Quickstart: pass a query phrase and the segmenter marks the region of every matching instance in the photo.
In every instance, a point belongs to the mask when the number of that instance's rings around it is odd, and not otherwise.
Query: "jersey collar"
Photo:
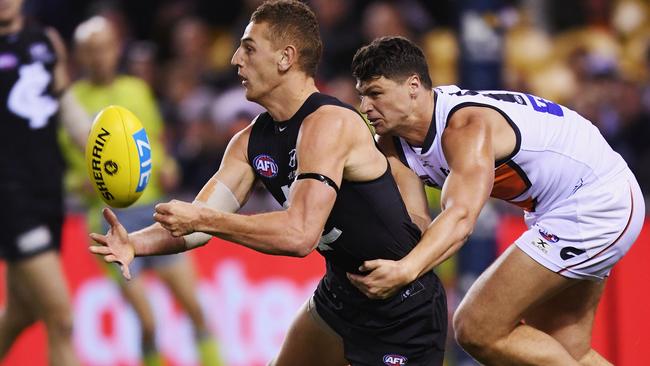
[[[421,154],[427,153],[430,148],[433,144],[436,134],[437,130],[436,125],[437,127],[436,118],[436,110],[437,92],[433,89],[433,100],[434,106],[431,119],[431,123],[423,144],[421,148]]]

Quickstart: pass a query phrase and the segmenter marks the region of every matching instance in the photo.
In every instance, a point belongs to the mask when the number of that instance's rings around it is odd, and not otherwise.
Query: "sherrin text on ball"
[[[92,125],[86,147],[86,162],[91,182],[103,201],[110,206],[120,208],[129,206],[140,197],[151,178],[152,168],[152,160],[151,149],[146,132],[138,118],[128,110],[119,106],[111,105],[101,110],[97,115]]]

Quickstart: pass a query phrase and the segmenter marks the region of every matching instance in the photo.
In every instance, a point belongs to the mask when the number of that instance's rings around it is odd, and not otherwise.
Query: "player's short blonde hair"
[[[315,77],[323,48],[318,23],[315,14],[307,5],[299,1],[291,0],[270,0],[263,3],[252,13],[250,21],[254,23],[268,23],[270,31],[268,37],[277,46],[281,47],[287,44],[293,44],[298,52],[298,65],[308,76]]]

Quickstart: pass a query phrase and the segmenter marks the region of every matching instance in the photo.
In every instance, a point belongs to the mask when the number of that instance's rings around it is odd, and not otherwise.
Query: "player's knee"
[[[453,325],[455,340],[465,351],[475,357],[489,351],[492,340],[489,331],[477,317],[472,314],[470,310],[464,309],[462,307],[454,314],[453,321]]]

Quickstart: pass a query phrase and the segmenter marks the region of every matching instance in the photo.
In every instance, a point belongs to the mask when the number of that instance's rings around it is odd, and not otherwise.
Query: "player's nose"
[[[234,66],[241,66],[240,61],[239,63],[240,59],[239,55],[241,50],[241,47],[238,47],[236,51],[234,53],[231,59],[231,65]]]
[[[372,104],[368,98],[364,96],[361,96],[361,100],[359,108],[362,113],[367,114],[371,111],[372,111]]]

